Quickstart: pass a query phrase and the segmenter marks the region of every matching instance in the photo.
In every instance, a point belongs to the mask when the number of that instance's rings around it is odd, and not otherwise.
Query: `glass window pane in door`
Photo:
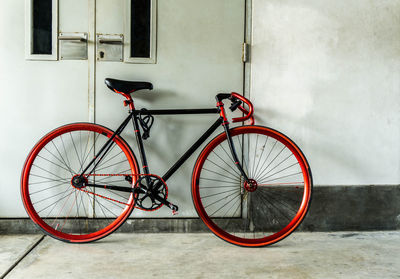
[[[150,37],[151,29],[151,0],[131,0],[131,57],[144,58],[150,58],[150,43],[151,35]]]
[[[32,54],[52,54],[52,0],[33,0],[33,4],[32,15],[33,16],[32,23]]]

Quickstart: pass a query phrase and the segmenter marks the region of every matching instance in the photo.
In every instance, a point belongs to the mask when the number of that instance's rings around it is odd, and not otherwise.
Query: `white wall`
[[[311,163],[315,185],[400,184],[400,0],[253,0],[253,20],[251,98],[256,107],[257,123],[267,125],[282,131],[298,143]]]

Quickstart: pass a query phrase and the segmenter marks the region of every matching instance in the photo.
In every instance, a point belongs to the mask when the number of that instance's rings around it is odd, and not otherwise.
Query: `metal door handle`
[[[123,43],[122,39],[108,38],[101,38],[100,40],[99,38],[99,43],[102,44],[121,44]]]
[[[59,36],[58,39],[61,40],[75,41],[86,42],[86,38],[85,37],[77,36]]]

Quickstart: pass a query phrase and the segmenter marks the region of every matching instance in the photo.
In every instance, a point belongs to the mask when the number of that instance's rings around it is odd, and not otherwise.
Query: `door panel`
[[[82,0],[59,0],[58,7],[59,5],[59,32],[88,32],[88,21],[89,9],[88,0],[80,1]]]
[[[112,92],[103,84],[106,77],[121,79],[153,82],[154,91],[140,91],[133,94],[137,108],[215,108],[215,95],[220,92],[243,91],[243,65],[241,59],[241,51],[244,35],[244,22],[245,0],[163,0],[158,2],[157,11],[157,51],[155,64],[140,64],[98,61],[96,67],[96,122],[115,129],[127,114],[127,108],[122,106],[123,97]],[[198,115],[196,116],[156,116],[150,137],[145,143],[151,172],[161,176],[192,144],[216,119],[217,115]],[[169,189],[169,200],[180,207],[179,217],[190,217],[197,216],[192,205],[190,190],[191,171],[198,152],[167,182]],[[96,0],[96,32],[104,34],[124,34],[124,14],[125,0],[108,1],[104,0]],[[171,216],[170,210],[164,207],[156,214],[135,210],[133,216],[150,217]],[[128,126],[124,134],[125,139],[131,144],[138,158],[132,126]]]
[[[9,136],[3,137],[0,152],[3,159],[0,163],[0,168],[5,178],[0,184],[2,195],[0,202],[0,217],[27,217],[21,201],[20,190],[18,185],[21,174],[21,169],[30,150],[38,140],[48,132],[57,127],[67,123],[88,120],[88,64],[86,60],[76,61],[32,61],[24,59],[24,21],[20,19],[24,11],[24,1],[1,1],[0,17],[4,25],[13,28],[3,28],[0,32],[2,38],[11,38],[1,42],[7,51],[0,53],[0,78],[1,82],[0,91],[0,109],[5,116],[0,124],[1,131],[7,131]],[[88,6],[87,0],[59,0],[59,30],[70,32],[88,32],[87,20]]]

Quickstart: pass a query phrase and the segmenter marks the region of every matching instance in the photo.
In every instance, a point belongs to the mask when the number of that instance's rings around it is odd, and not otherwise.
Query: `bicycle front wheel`
[[[310,168],[304,155],[294,142],[281,133],[270,128],[259,126],[243,126],[229,130],[239,159],[250,182],[246,182],[236,166],[231,154],[225,133],[221,133],[208,143],[199,156],[194,167],[192,181],[192,195],[195,207],[200,217],[212,232],[224,240],[237,245],[253,247],[270,245],[286,237],[297,228],[306,215],[310,202],[312,190],[312,180]]]
[[[96,158],[97,166],[90,174],[84,175],[86,182],[80,187],[73,186],[72,180],[80,175],[88,164],[112,135],[113,131],[99,125],[88,123],[76,123],[63,126],[54,130],[41,139],[32,150],[27,158],[22,172],[21,183],[21,191],[23,203],[30,218],[47,234],[57,239],[69,242],[87,242],[94,241],[106,236],[116,230],[127,219],[134,207],[134,200],[133,192],[129,190],[135,183],[139,172],[136,160],[129,146],[121,137],[117,136],[112,140],[110,148],[105,155]],[[113,185],[128,188],[127,192],[119,192],[104,188],[92,187],[85,184]],[[88,169],[93,170],[94,165]]]

